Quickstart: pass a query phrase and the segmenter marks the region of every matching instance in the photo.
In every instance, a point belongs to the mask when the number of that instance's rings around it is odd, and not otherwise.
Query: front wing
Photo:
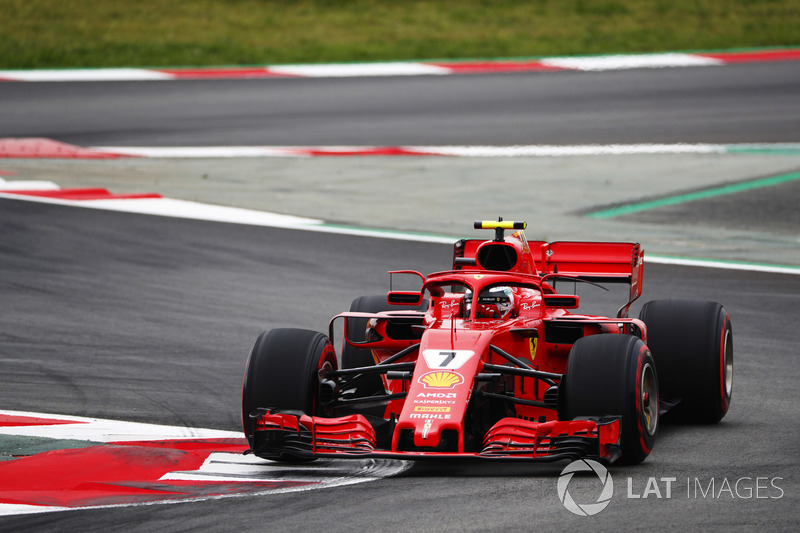
[[[480,452],[450,452],[384,449],[379,447],[376,432],[365,416],[358,414],[335,418],[314,417],[295,412],[277,412],[265,409],[252,414],[256,419],[251,452],[263,458],[301,461],[319,457],[354,458],[435,459],[464,458],[504,460],[551,461],[566,459],[591,458],[611,463],[620,457],[620,420],[616,417],[593,420],[580,420],[539,422],[507,417],[497,422],[485,435]]]

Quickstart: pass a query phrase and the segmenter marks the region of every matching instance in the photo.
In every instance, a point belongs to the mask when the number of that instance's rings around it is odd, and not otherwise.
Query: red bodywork
[[[331,320],[329,337],[333,340],[335,331],[347,330],[347,320],[369,320],[365,340],[345,338],[343,342],[372,352],[374,367],[319,371],[319,410],[313,415],[263,410],[256,420],[256,433],[263,445],[316,457],[475,458],[542,460],[591,457],[613,462],[619,455],[621,412],[595,419],[559,420],[558,385],[567,368],[571,346],[578,337],[601,333],[635,334],[646,341],[646,328],[640,320],[627,318],[628,308],[641,293],[643,252],[637,243],[529,242],[515,223],[482,223],[496,232],[494,240],[463,240],[455,243],[453,270],[425,275],[409,271],[423,280],[420,292],[389,291],[387,304],[415,304],[427,297],[427,311],[388,311],[377,313],[342,313]],[[574,314],[568,310],[578,308],[578,296],[555,293],[552,280],[565,278],[596,283],[628,283],[631,296],[614,317]],[[477,299],[493,286],[511,295],[513,310],[506,318],[481,318]],[[359,399],[347,397],[346,380],[363,372],[379,376],[386,394]],[[359,413],[359,407],[371,406],[369,412]],[[504,237],[503,229],[519,230]]]

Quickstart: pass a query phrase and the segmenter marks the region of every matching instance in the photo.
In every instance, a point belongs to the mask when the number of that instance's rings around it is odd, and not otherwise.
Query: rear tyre
[[[318,371],[326,366],[336,369],[336,354],[327,336],[314,331],[299,329],[274,329],[259,336],[248,358],[244,375],[242,393],[242,417],[243,429],[251,449],[255,449],[254,434],[255,420],[249,415],[259,408],[270,408],[288,411],[296,411],[313,416],[322,412],[317,400],[319,380]]]
[[[621,463],[637,464],[643,461],[653,448],[659,423],[659,392],[655,363],[647,347],[638,337],[619,334],[599,334],[581,338],[575,342],[571,351],[566,372],[559,387],[559,419],[570,420],[577,418],[597,418],[605,416],[621,416]]]
[[[660,387],[663,398],[670,401],[681,400],[668,417],[679,422],[716,423],[724,417],[730,407],[733,377],[733,346],[731,320],[724,307],[717,302],[684,300],[658,300],[645,303],[638,317],[647,325],[647,343],[658,366]]]

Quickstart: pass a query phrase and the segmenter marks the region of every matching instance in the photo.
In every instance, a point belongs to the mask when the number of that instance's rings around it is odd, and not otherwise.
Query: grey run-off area
[[[3,160],[0,168],[17,173],[6,180],[52,180],[62,187],[106,187],[115,193],[156,192],[168,197],[322,219],[331,224],[457,236],[470,236],[472,219],[523,219],[529,223],[528,238],[546,240],[604,240],[641,242],[649,254],[800,266],[800,213],[794,200],[800,195],[800,180],[606,219],[587,218],[586,213],[613,206],[647,201],[800,171],[800,153],[769,153],[611,155],[507,158],[401,157],[352,157],[212,159],[31,160]]]

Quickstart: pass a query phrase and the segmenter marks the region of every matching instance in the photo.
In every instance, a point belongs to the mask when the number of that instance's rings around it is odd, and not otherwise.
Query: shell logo
[[[423,384],[425,388],[452,389],[456,386],[464,382],[464,378],[458,372],[444,371],[433,371],[422,375],[418,381]]]

